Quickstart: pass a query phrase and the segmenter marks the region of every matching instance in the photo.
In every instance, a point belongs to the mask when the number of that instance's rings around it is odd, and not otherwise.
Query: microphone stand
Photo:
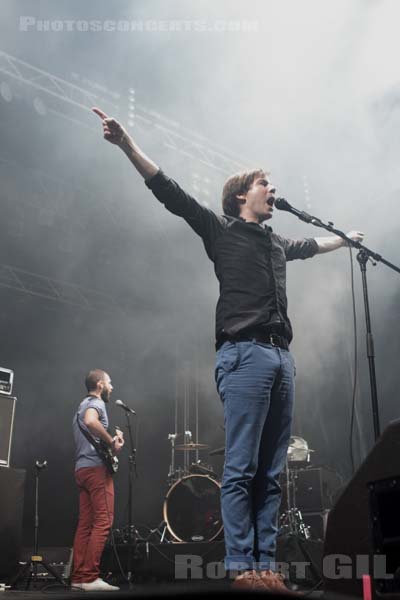
[[[127,564],[128,582],[131,589],[132,582],[132,575],[133,553],[133,546],[136,542],[135,535],[136,531],[133,531],[132,515],[133,485],[133,473],[137,478],[136,459],[136,448],[135,448],[132,434],[130,418],[131,412],[125,411],[129,436],[130,450],[129,460],[128,501],[128,560]]]
[[[324,223],[318,218],[303,212],[296,215],[302,220],[315,226],[320,227],[340,237],[346,241],[348,245],[358,249],[357,259],[359,263],[361,272],[363,291],[365,312],[366,328],[366,342],[369,367],[370,382],[374,435],[375,443],[380,435],[379,409],[378,402],[377,385],[375,367],[375,356],[369,304],[367,279],[366,272],[366,266],[369,259],[375,267],[379,261],[398,273],[400,273],[400,268],[391,263],[359,242],[353,240],[347,237],[345,233],[335,228],[333,222]]]
[[[36,460],[35,465],[35,491],[34,524],[34,544],[33,555],[31,555],[30,560],[25,563],[19,563],[22,565],[17,573],[10,581],[10,587],[13,589],[19,581],[26,581],[25,586],[25,590],[28,590],[32,579],[37,583],[38,575],[38,567],[40,566],[44,567],[47,572],[51,574],[58,583],[65,587],[68,587],[54,567],[44,559],[42,553],[39,554],[39,478],[41,471],[47,467],[47,461],[42,461]]]

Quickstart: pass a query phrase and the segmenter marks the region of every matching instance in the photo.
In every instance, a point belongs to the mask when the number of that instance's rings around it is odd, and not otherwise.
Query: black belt
[[[259,343],[269,344],[273,346],[279,347],[286,350],[289,350],[289,342],[286,338],[275,333],[261,332],[254,331],[256,332],[252,333],[245,333],[233,335],[229,335],[225,333],[219,334],[216,344],[216,351],[227,341],[233,342],[246,341],[255,341]]]

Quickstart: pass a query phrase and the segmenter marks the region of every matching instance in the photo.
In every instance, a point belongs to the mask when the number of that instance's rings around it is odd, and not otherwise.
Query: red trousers
[[[114,510],[114,486],[112,478],[104,465],[97,467],[85,467],[75,471],[75,479],[79,489],[79,521],[74,540],[73,553],[73,568],[71,581],[75,583],[89,583],[98,578],[100,571],[100,560],[108,534],[113,522]]]

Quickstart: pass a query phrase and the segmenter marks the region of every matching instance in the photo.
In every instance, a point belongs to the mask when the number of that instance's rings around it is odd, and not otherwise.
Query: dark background
[[[185,223],[164,211],[120,151],[102,140],[100,120],[88,110],[95,103],[128,124],[130,90],[134,89],[135,103],[132,133],[150,156],[202,202],[219,213],[222,183],[233,171],[248,165],[270,169],[279,193],[291,202],[347,231],[353,228],[365,231],[367,245],[399,264],[399,207],[398,164],[399,84],[394,57],[399,43],[395,28],[398,7],[392,2],[335,2],[335,8],[312,1],[300,4],[275,0],[247,2],[120,1],[111,7],[105,2],[17,2],[1,1],[0,110],[1,233],[0,240],[0,365],[14,369],[17,404],[11,466],[27,468],[24,541],[29,544],[32,534],[34,461],[47,459],[49,468],[41,475],[41,544],[70,545],[77,516],[77,496],[73,480],[72,417],[84,392],[84,376],[91,367],[107,369],[113,380],[115,395],[136,409],[138,478],[135,482],[134,523],[154,528],[161,520],[169,462],[168,434],[174,431],[174,403],[179,405],[178,433],[183,434],[183,403],[190,405],[189,426],[194,434],[195,398],[199,400],[199,441],[213,448],[223,446],[222,410],[213,382],[214,309],[219,289],[201,242]],[[354,347],[348,249],[288,265],[289,310],[296,334],[292,348],[297,361],[297,402],[293,433],[306,439],[313,451],[313,463],[328,465],[347,478],[351,475],[349,436]],[[368,267],[382,428],[398,416],[399,278],[385,266]],[[359,346],[359,380],[354,446],[357,465],[373,444],[363,305],[359,269],[355,266]],[[47,20],[123,19],[158,23],[158,29],[132,32],[21,31],[21,16]],[[288,214],[274,214],[273,229],[290,237],[324,235]],[[116,527],[127,523],[127,451],[117,478]],[[159,22],[204,20],[213,31],[162,31]],[[223,31],[231,20],[257,22],[256,31]],[[111,403],[109,410],[111,423],[124,426],[125,415]],[[201,455],[220,474],[223,458]]]

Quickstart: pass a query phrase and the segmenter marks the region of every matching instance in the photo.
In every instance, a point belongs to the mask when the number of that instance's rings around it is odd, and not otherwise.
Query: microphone
[[[303,221],[307,223],[311,223],[316,219],[313,217],[307,213],[303,211],[299,211],[299,210],[293,207],[283,198],[277,198],[274,203],[274,206],[280,210],[288,211],[296,216]]]
[[[115,402],[115,404],[124,410],[128,413],[130,413],[136,415],[136,412],[125,404],[122,400],[118,399]]]

